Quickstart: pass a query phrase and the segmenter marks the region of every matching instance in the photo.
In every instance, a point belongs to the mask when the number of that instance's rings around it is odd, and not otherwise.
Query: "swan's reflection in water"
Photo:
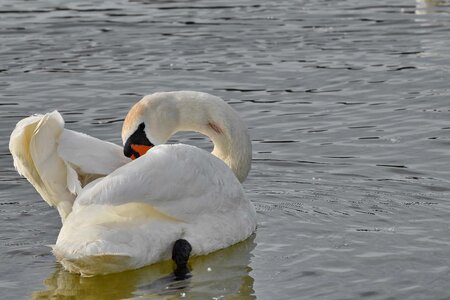
[[[192,277],[179,281],[174,280],[173,271],[174,266],[172,262],[164,262],[137,270],[102,276],[90,277],[84,277],[66,272],[59,266],[44,282],[46,290],[33,292],[33,299],[120,299],[140,298],[161,299],[176,299],[180,298],[201,299],[221,298],[225,296],[235,299],[255,299],[253,287],[253,279],[248,273],[253,269],[249,266],[252,255],[251,251],[255,248],[254,235],[245,241],[233,246],[206,256],[191,258],[190,263],[192,271]]]
[[[442,12],[440,13],[444,12],[448,13],[449,12],[448,7],[450,4],[450,0],[416,0],[416,8],[415,13],[419,15],[431,13]]]

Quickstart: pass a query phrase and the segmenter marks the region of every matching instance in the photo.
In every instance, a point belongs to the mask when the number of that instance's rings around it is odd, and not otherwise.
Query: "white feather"
[[[130,160],[124,157],[119,146],[64,129],[64,122],[61,115],[56,111],[43,115],[34,115],[19,121],[11,135],[9,147],[13,157],[15,166],[19,173],[28,179],[42,197],[49,205],[57,208],[63,222],[70,213],[77,194],[81,191],[81,187],[94,179],[107,174]],[[89,158],[89,151],[96,151],[95,146],[109,157],[103,160],[96,157],[90,162],[79,158],[84,155]]]

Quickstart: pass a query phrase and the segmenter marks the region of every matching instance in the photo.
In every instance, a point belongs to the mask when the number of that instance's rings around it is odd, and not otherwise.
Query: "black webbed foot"
[[[183,239],[178,239],[175,243],[173,247],[172,258],[176,265],[176,268],[174,272],[175,278],[177,280],[182,280],[190,277],[190,271],[187,265],[188,260],[191,252],[192,251],[192,247],[189,242]]]

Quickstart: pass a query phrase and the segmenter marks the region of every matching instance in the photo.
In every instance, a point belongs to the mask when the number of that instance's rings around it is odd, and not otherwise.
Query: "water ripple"
[[[328,299],[449,298],[448,286],[450,170],[448,166],[450,138],[448,98],[450,73],[448,1],[356,1],[259,1],[215,3],[208,1],[159,0],[43,2],[18,1],[13,4],[0,3],[0,35],[2,39],[0,77],[0,161],[0,220],[3,225],[0,237],[0,259],[4,276],[0,275],[3,296],[11,299],[26,298],[34,291],[33,297],[94,295],[100,299],[144,297],[158,293],[164,296],[201,298],[240,297],[270,299],[324,298]],[[130,106],[144,95],[160,90],[203,90],[222,97],[239,112],[248,124],[253,147],[253,165],[244,189],[258,211],[259,224],[254,245],[215,256],[200,263],[196,281],[171,285],[164,268],[157,267],[101,279],[83,280],[58,268],[45,245],[54,243],[60,227],[58,216],[15,171],[8,148],[8,137],[20,118],[57,109],[65,116],[66,127],[120,144],[121,124]],[[212,145],[204,136],[188,133],[175,135],[170,142],[187,142],[211,151]],[[207,270],[215,265],[214,273]]]

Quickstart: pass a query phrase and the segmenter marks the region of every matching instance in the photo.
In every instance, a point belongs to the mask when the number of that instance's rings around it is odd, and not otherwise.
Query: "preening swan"
[[[249,237],[256,228],[256,214],[253,205],[245,197],[241,183],[247,177],[251,162],[251,145],[246,126],[234,110],[220,98],[205,93],[186,91],[159,93],[146,96],[132,107],[125,119],[122,131],[123,148],[64,128],[64,121],[58,112],[32,116],[19,122],[11,135],[10,148],[16,169],[30,181],[45,201],[59,210],[63,225],[52,251],[59,262],[69,271],[89,275],[103,274],[138,268],[156,262],[173,258],[179,267],[185,266],[188,255],[203,255],[232,245]],[[209,136],[215,146],[212,153],[184,144],[165,144],[170,137],[178,131],[196,131]]]

